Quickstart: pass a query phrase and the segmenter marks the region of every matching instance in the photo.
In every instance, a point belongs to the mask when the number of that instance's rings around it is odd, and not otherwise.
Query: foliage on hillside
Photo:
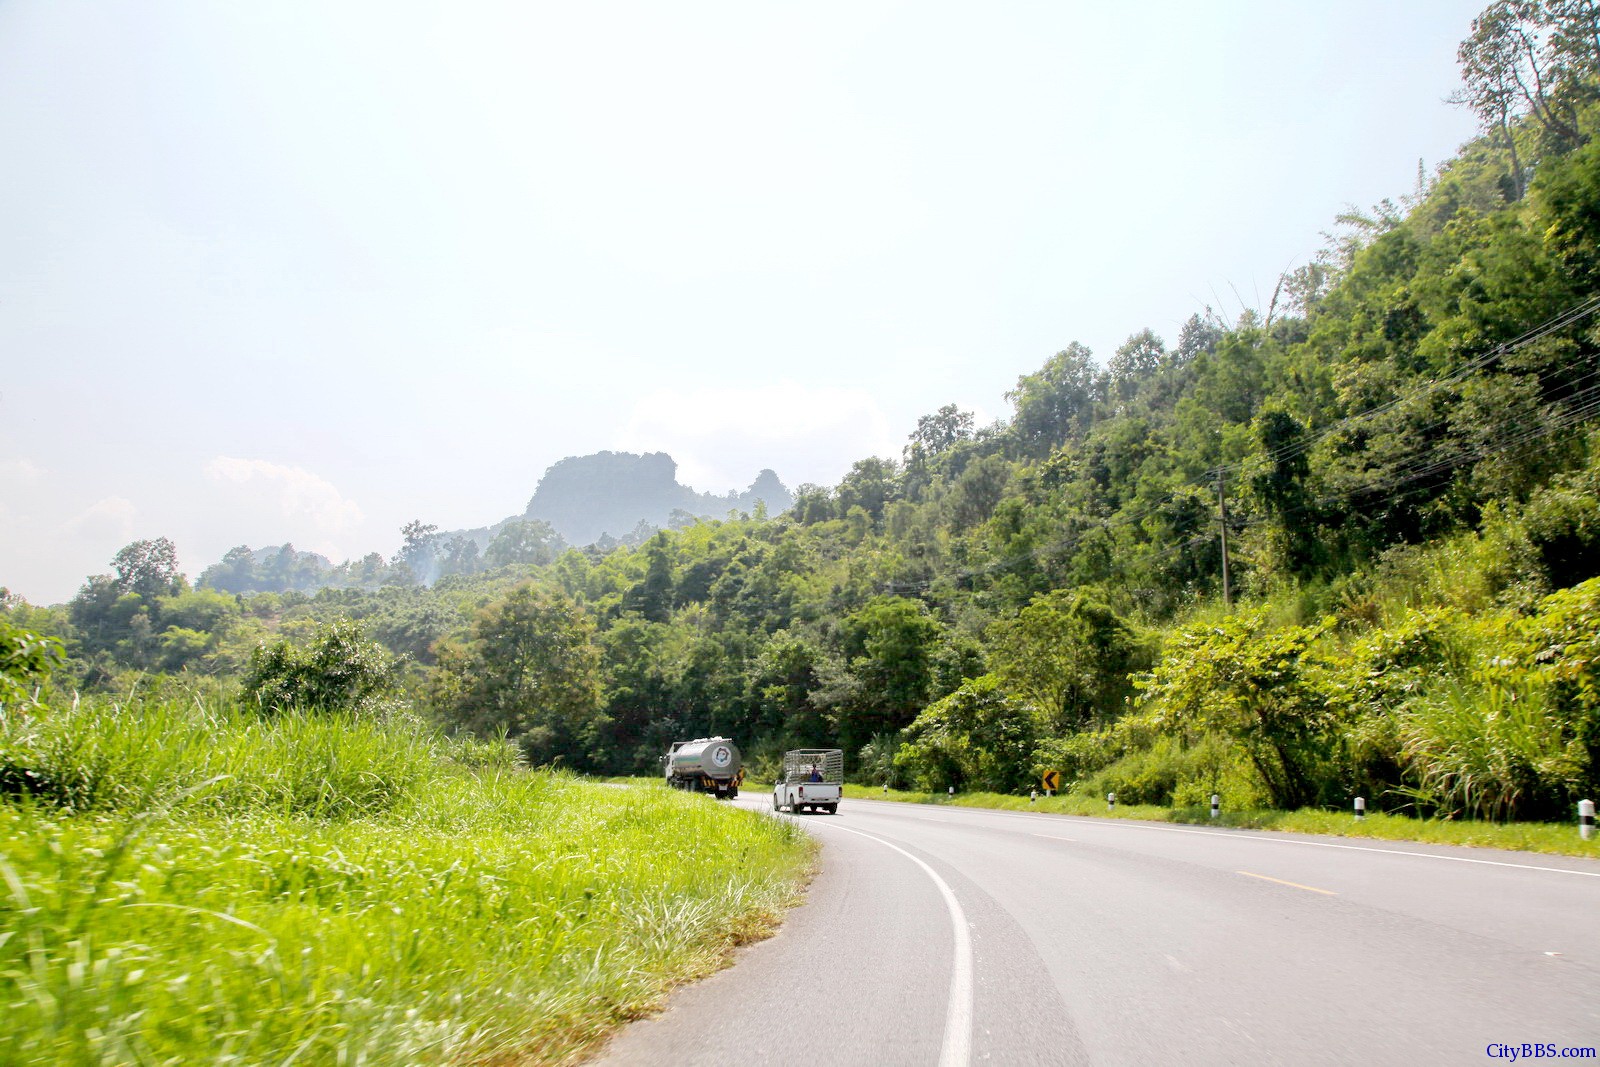
[[[1024,790],[1042,768],[1058,768],[1081,789],[1180,803],[1221,788],[1244,803],[1339,804],[1354,790],[1387,807],[1500,817],[1551,815],[1600,784],[1593,645],[1600,560],[1600,140],[1600,41],[1580,4],[1495,3],[1463,42],[1464,103],[1483,119],[1483,134],[1403,200],[1342,216],[1321,259],[1284,278],[1268,308],[1192,316],[1172,344],[1144,328],[1103,361],[1073,343],[1016,381],[1008,420],[984,427],[951,404],[919,420],[900,457],[859,460],[836,486],[801,486],[787,514],[690,523],[627,545],[524,558],[416,584],[235,597],[190,589],[142,542],[63,610],[11,606],[14,624],[65,638],[83,684],[118,685],[129,670],[236,674],[263,638],[309,639],[317,625],[348,617],[405,660],[409,686],[443,720],[486,735],[506,729],[539,761],[610,773],[650,770],[670,740],[713,733],[733,735],[762,767],[786,746],[839,744],[857,774],[918,784]]]

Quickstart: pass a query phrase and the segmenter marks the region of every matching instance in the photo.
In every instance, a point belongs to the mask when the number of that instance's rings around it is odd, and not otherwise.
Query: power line
[[[1396,490],[1423,479],[1431,479],[1400,494],[1405,497],[1443,485],[1448,479],[1433,476],[1448,474],[1464,464],[1506,452],[1600,415],[1600,385],[1574,387],[1600,377],[1600,369],[1595,369],[1568,383],[1568,393],[1545,402],[1546,409],[1566,401],[1580,401],[1549,420],[1527,427],[1509,437],[1499,437],[1499,446],[1460,450],[1448,456],[1418,454],[1415,466],[1390,467],[1384,478],[1324,495],[1311,505],[1285,511],[1279,515],[1304,515],[1333,503],[1367,493]],[[1557,314],[1546,321],[1464,363],[1449,374],[1426,382],[1374,407],[1343,417],[1314,434],[1259,456],[1274,464],[1303,454],[1334,435],[1465,380],[1519,350],[1600,312],[1600,296],[1593,296]],[[1074,534],[1034,548],[1020,556],[997,560],[985,567],[961,569],[945,577],[958,585],[1073,550],[1090,534],[1142,523],[1185,491],[1196,488],[1192,483],[1166,491],[1161,500],[1136,512],[1120,512],[1108,519],[1088,523]],[[1143,558],[1149,563],[1212,539],[1208,533]],[[1229,471],[1241,476],[1246,463],[1220,465],[1209,472],[1221,481]],[[1412,429],[1428,434],[1446,427],[1451,421],[1448,416]],[[925,590],[933,584],[931,580],[890,584],[906,591]],[[1234,520],[1241,528],[1260,524],[1265,518]]]
[[[1400,406],[1462,381],[1518,350],[1600,312],[1600,294],[1568,308],[1512,340],[1505,342],[1470,360],[1443,377],[1431,380],[1371,408],[1343,417],[1314,434],[1263,455],[1270,462],[1279,462],[1309,451],[1323,440],[1349,427],[1378,417]],[[1232,464],[1227,469],[1242,469],[1243,464]]]

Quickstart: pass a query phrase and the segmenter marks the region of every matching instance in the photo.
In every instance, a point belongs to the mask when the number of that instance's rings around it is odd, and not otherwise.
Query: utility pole
[[[1227,519],[1225,489],[1225,468],[1219,467],[1217,471],[1221,538],[1222,586],[1225,609],[1231,613],[1231,598],[1227,533]]]

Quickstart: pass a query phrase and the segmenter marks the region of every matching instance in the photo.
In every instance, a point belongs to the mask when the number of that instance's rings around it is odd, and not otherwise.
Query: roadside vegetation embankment
[[[1221,811],[1215,819],[1205,807],[1173,808],[1148,804],[1107,804],[1104,799],[1073,794],[1035,797],[983,792],[948,794],[906,791],[858,785],[845,786],[845,799],[858,799],[1176,823],[1437,844],[1458,845],[1576,856],[1600,859],[1600,838],[1581,839],[1575,824],[1524,822],[1503,823],[1475,820],[1429,819],[1372,811],[1359,820],[1350,812],[1314,809],[1283,811],[1264,809]]]
[[[721,967],[734,946],[770,933],[810,865],[809,845],[791,826],[667,791],[604,789],[565,774],[525,770],[504,743],[454,741],[400,713],[379,719],[293,710],[267,716],[237,704],[154,697],[8,712],[0,721],[0,1037],[9,1064],[188,1062],[432,1064],[563,1060],[659,1005],[667,989]]]

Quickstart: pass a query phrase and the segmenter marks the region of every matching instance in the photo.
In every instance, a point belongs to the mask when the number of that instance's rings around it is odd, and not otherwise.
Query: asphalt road
[[[1600,863],[1565,857],[1049,815],[845,800],[837,816],[797,816],[823,844],[821,873],[776,937],[744,950],[735,966],[674,996],[665,1013],[626,1028],[598,1058],[601,1065],[750,1065],[789,1063],[899,1065],[1128,1063],[1451,1064],[1551,1062],[1566,1049],[1600,1048]],[[737,803],[768,810],[770,798],[756,794]]]

